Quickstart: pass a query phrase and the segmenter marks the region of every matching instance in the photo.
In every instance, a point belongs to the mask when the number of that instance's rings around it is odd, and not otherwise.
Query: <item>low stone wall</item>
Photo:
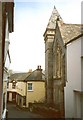
[[[64,118],[64,114],[62,110],[61,112],[57,110],[53,107],[50,107],[49,105],[42,103],[29,103],[29,110],[32,112],[39,114],[48,118],[50,117],[51,118]]]

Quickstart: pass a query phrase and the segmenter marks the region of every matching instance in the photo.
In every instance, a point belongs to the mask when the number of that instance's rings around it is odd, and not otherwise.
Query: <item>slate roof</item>
[[[66,44],[72,40],[73,40],[78,37],[80,37],[80,35],[83,35],[83,32],[81,30],[82,25],[78,24],[67,24],[65,23],[61,24],[58,20],[59,31],[60,29],[62,39],[63,39],[64,44]]]
[[[56,31],[57,23],[58,23],[59,28],[61,35],[62,38],[64,43],[65,44],[69,43],[71,40],[76,39],[76,38],[81,36],[82,34],[83,36],[83,32],[81,31],[82,25],[78,24],[68,24],[64,23],[62,19],[55,6],[54,7],[54,8],[52,12],[51,16],[48,23],[46,30],[49,29],[55,29]]]
[[[45,76],[42,72],[41,70],[41,72],[36,70],[35,70],[27,77],[26,77],[25,81],[32,80],[45,80]]]
[[[54,7],[54,8],[52,12],[51,16],[48,23],[47,28],[51,29],[55,29],[56,27],[56,21],[58,17],[58,20],[63,22],[63,21],[57,10],[55,6]]]
[[[15,73],[10,76],[9,81],[16,80],[16,81],[20,80],[24,80],[26,77],[30,75],[30,72],[26,72],[28,73]]]
[[[11,75],[9,79],[9,82],[13,81],[11,80],[21,81],[34,80],[45,80],[45,75],[41,72],[43,71],[37,70],[32,71],[34,72],[21,73],[16,73]]]

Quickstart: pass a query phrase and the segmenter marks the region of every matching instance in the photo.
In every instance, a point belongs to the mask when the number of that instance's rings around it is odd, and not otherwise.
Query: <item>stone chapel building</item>
[[[62,19],[54,5],[54,8],[52,12],[52,14],[50,18],[47,26],[43,36],[44,36],[45,46],[45,69],[46,87],[46,101],[49,105],[53,106],[59,111],[63,111],[64,114],[65,112],[65,104],[64,91],[65,86],[66,88],[67,76],[67,66],[66,49],[66,44],[68,44],[68,42],[77,38],[78,36],[83,35],[80,31],[81,27],[80,25],[76,24],[68,24],[64,23],[63,19]]]

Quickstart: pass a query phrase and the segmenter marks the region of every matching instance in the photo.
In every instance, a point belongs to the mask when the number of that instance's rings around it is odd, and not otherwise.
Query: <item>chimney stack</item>
[[[29,72],[32,72],[32,69],[29,69]]]
[[[42,80],[42,72],[41,65],[38,65],[36,71],[36,79],[38,80]]]
[[[38,65],[37,68],[37,70],[42,70],[41,67],[41,65]]]

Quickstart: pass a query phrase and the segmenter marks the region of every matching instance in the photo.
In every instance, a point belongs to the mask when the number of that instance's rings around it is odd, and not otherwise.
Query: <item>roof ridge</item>
[[[76,24],[70,23],[63,23],[66,25],[83,25],[83,24],[78,24],[74,23]]]
[[[35,70],[31,72],[24,80],[26,80],[26,78],[27,78],[35,71],[37,70]]]

